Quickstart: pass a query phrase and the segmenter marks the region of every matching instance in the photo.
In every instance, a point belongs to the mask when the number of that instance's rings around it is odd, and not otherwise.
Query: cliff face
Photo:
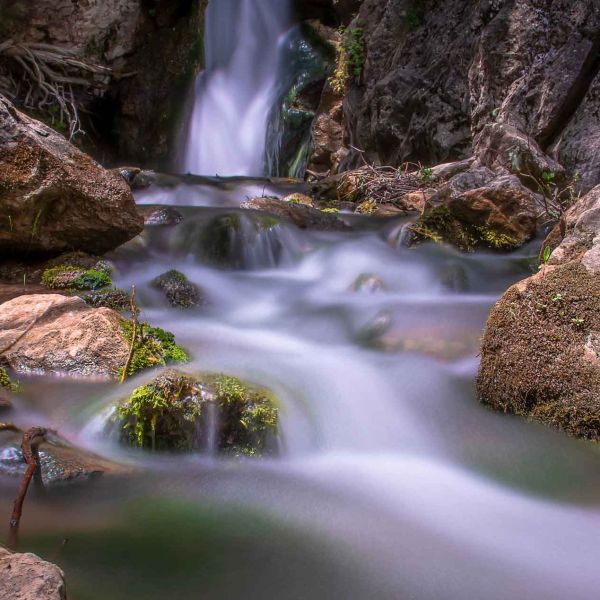
[[[440,3],[433,0],[364,0],[349,29],[362,28],[365,44],[362,78],[347,88],[344,109],[349,145],[362,150],[367,161],[395,166],[406,161],[434,164],[486,153],[485,163],[507,165],[512,144],[515,139],[524,139],[534,145],[548,168],[559,169],[562,164],[571,175],[579,174],[577,186],[585,192],[600,181],[600,4],[586,0],[459,0]],[[352,148],[341,169],[360,165],[363,158]],[[494,150],[503,155],[492,158]]]
[[[12,4],[4,34],[18,42],[39,43],[68,48],[87,62],[108,67],[112,73],[107,76],[95,76],[91,86],[84,86],[77,99],[83,110],[94,116],[86,129],[99,145],[94,152],[102,155],[102,148],[108,148],[110,153],[102,158],[154,166],[165,165],[177,116],[182,107],[185,90],[203,64],[202,30],[206,0],[106,0],[102,2],[90,2],[67,0],[37,0],[31,3],[14,0],[6,0]],[[17,103],[25,98],[14,98]]]

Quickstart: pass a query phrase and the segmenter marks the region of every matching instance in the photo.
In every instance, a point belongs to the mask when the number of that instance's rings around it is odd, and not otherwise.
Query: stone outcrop
[[[0,547],[0,596],[5,600],[66,600],[67,596],[64,573],[56,566],[39,558],[33,554],[14,554]]]
[[[81,298],[53,294],[41,295],[21,296],[0,305],[0,359],[16,371],[40,373],[58,373],[82,376],[115,377],[118,371],[126,362],[129,350],[129,346],[122,333],[122,319],[118,313],[106,308],[91,309]]]
[[[539,273],[513,286],[500,299],[490,314],[482,344],[480,369],[477,382],[478,393],[481,401],[495,409],[528,417],[559,428],[575,436],[596,440],[600,440],[600,186],[595,188],[570,209],[545,244],[549,250],[542,252],[546,261]],[[549,257],[546,253],[558,243]]]
[[[74,250],[83,250],[94,253],[102,253],[112,249],[136,236],[143,229],[143,220],[136,210],[133,196],[125,181],[119,176],[104,169],[88,156],[82,153],[55,131],[17,111],[6,99],[0,96],[0,205],[1,209],[0,250],[5,258],[16,255],[54,254]]]
[[[361,30],[365,42],[362,76],[349,83],[344,102],[348,155],[340,169],[359,166],[364,161],[395,166],[408,161],[429,165],[476,156],[488,167],[502,166],[517,175],[531,175],[538,179],[544,173],[552,173],[558,183],[563,175],[584,194],[600,182],[600,124],[597,117],[600,106],[600,5],[587,0],[544,2],[538,0],[434,3],[409,0],[363,0],[358,15],[348,27]],[[536,183],[530,179],[523,182],[535,189]]]

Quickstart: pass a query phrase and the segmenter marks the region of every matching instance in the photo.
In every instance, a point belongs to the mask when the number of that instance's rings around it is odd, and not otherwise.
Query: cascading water
[[[184,170],[190,173],[208,175],[258,175],[263,174],[266,132],[268,117],[277,95],[277,78],[282,51],[281,40],[290,24],[289,0],[210,0],[207,8],[205,35],[206,70],[198,77],[185,152]]]

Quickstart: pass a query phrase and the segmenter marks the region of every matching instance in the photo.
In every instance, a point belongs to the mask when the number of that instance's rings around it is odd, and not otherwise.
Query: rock
[[[383,280],[379,276],[370,274],[361,274],[354,282],[351,287],[351,290],[355,292],[368,293],[373,293],[385,290],[385,286]]]
[[[260,197],[249,200],[240,205],[242,209],[250,210],[263,211],[289,222],[301,229],[326,230],[336,230],[341,231],[349,229],[349,226],[333,214],[311,208],[307,206],[282,201],[278,199],[265,197]]]
[[[182,214],[175,208],[167,206],[138,206],[138,210],[143,217],[145,226],[174,226],[182,222],[184,218]]]
[[[183,308],[189,308],[203,304],[203,299],[199,288],[194,284],[190,282],[184,274],[176,270],[170,270],[156,278],[151,282],[153,287],[162,291],[171,305]]]
[[[122,331],[123,319],[114,311],[103,308],[95,309],[88,307],[81,298],[58,295],[34,295],[19,297],[0,305],[0,356],[14,371],[41,373],[57,373],[84,376],[116,377],[117,371],[126,363],[129,347]]]
[[[0,204],[3,222],[0,232],[0,250],[5,255],[57,254],[75,249],[93,253],[102,253],[112,249],[134,237],[142,231],[142,219],[137,213],[133,197],[126,183],[117,175],[104,169],[69,143],[60,134],[15,110],[6,99],[0,96]]]
[[[108,430],[116,430],[122,444],[161,450],[191,451],[205,449],[228,453],[251,455],[276,452],[277,447],[278,413],[275,400],[269,391],[249,385],[238,379],[224,375],[208,374],[189,375],[175,370],[167,370],[148,383],[135,389],[131,397],[120,402]]]
[[[117,288],[114,289],[93,291],[79,295],[85,302],[89,306],[96,308],[104,307],[120,312],[130,309],[130,303],[131,293]]]
[[[515,285],[506,292],[492,310],[486,327],[481,350],[481,364],[477,381],[478,394],[482,402],[497,410],[528,417],[559,428],[572,435],[600,441],[600,308],[600,185],[568,211],[557,234],[563,238],[539,273]]]
[[[93,290],[98,290],[112,285],[112,281],[109,275],[104,272],[93,269],[87,269],[79,267],[63,266],[50,268],[44,271],[42,277],[42,284],[51,289]]]
[[[304,194],[299,193],[295,193],[287,196],[283,198],[283,201],[290,202],[295,204],[299,204],[311,207],[313,206],[313,202],[312,198]]]
[[[487,248],[495,250],[511,250],[519,247],[534,237],[537,229],[537,217],[535,199],[532,193],[523,186],[513,176],[497,177],[488,186],[454,194],[452,180],[426,203],[424,211],[419,220],[413,227],[413,232],[417,234],[417,238],[450,243],[465,251],[471,251],[476,248]]]
[[[64,573],[57,566],[43,560],[33,554],[14,554],[3,548],[0,548],[0,596],[5,600],[66,600],[66,586]]]
[[[80,448],[74,446],[55,432],[48,431],[38,448],[42,483],[46,486],[85,481],[106,474],[121,474],[127,472],[126,468]],[[21,478],[26,469],[26,464],[23,458],[21,447],[23,432],[18,430],[0,428],[0,475],[16,478]]]

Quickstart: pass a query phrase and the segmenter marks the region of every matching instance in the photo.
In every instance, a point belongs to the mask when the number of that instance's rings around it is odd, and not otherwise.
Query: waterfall
[[[281,39],[290,25],[289,0],[209,0],[206,16],[205,39],[206,69],[199,76],[196,82],[194,104],[191,115],[185,151],[184,170],[191,173],[206,175],[261,175],[264,171],[265,143],[268,117],[277,96],[277,79],[282,51]]]

